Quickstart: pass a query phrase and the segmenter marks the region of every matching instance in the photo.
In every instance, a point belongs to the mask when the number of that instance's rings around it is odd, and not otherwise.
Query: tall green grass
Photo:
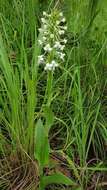
[[[106,39],[107,33],[106,25],[107,12],[105,8],[106,1],[75,0],[57,1],[47,1],[27,0],[22,1],[15,0],[11,1],[1,0],[0,7],[0,128],[0,152],[1,156],[0,165],[0,185],[1,189],[10,189],[14,188],[15,181],[14,172],[19,166],[21,169],[21,174],[23,177],[23,181],[27,181],[27,174],[33,163],[34,171],[38,177],[38,168],[34,159],[34,134],[36,122],[40,117],[44,122],[43,108],[44,102],[48,99],[55,116],[55,120],[49,135],[50,144],[52,152],[56,152],[67,159],[68,167],[72,174],[72,176],[81,190],[85,190],[89,187],[96,189],[103,189],[103,184],[105,184],[105,177],[107,169],[106,149],[107,143],[107,122],[106,113],[107,105],[106,101],[107,95],[106,89],[107,57]],[[66,58],[65,62],[54,74],[51,95],[49,99],[46,89],[47,74],[40,68],[38,68],[37,57],[40,53],[40,48],[37,43],[38,37],[38,28],[40,25],[40,18],[43,10],[49,10],[56,5],[63,11],[67,20],[68,30],[66,34],[68,41],[66,49]],[[23,189],[35,189],[35,183],[38,187],[38,179],[31,178],[31,184],[27,187],[23,185]],[[13,182],[9,178],[9,174],[13,174]],[[96,179],[93,184],[94,176]],[[15,163],[13,167],[11,162]],[[32,175],[32,168],[31,171],[30,175]],[[103,180],[102,186],[100,186]],[[29,168],[29,163],[31,164]],[[21,180],[19,176],[19,181]]]

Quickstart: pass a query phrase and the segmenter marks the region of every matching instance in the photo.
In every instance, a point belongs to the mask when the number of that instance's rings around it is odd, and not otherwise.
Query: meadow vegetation
[[[107,4],[107,0],[1,0],[0,3],[0,189],[4,190],[107,190],[107,95]],[[38,55],[40,57],[44,51],[38,42],[42,40],[40,29],[42,26],[41,18],[44,18],[43,11],[47,14],[53,14],[53,17],[62,13],[66,20],[65,25],[67,29],[64,34],[64,39],[68,39],[64,47],[64,55],[62,55],[62,62],[52,70],[45,68],[38,64]],[[47,59],[52,60],[51,55],[46,53]]]

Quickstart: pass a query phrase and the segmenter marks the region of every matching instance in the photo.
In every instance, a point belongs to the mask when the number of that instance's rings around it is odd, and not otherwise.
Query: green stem
[[[52,98],[52,87],[53,75],[52,71],[50,71],[48,72],[47,83],[47,106],[50,107]]]
[[[39,165],[40,175],[40,179],[39,190],[43,190],[42,185],[41,181],[42,183],[43,171],[43,166]]]
[[[52,98],[52,85],[53,79],[53,75],[52,71],[48,71],[47,82],[45,93],[44,100],[43,99],[42,109],[45,104],[47,106],[50,107]]]

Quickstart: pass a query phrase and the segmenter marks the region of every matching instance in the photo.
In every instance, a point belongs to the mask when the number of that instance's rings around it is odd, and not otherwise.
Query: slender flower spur
[[[39,55],[38,58],[38,64],[43,64],[44,66],[44,70],[47,71],[53,71],[59,66],[60,62],[63,62],[64,60],[65,55],[64,51],[66,43],[67,43],[67,39],[63,36],[65,36],[66,29],[67,31],[66,21],[65,17],[64,17],[62,12],[60,12],[57,10],[51,10],[53,11],[49,14],[48,14],[45,12],[43,12],[43,16],[41,19],[41,28],[39,28],[40,36],[40,40],[39,38],[38,43],[41,47],[43,54]]]

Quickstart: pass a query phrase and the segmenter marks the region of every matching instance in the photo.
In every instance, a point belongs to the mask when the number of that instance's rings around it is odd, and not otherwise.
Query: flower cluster
[[[39,30],[40,34],[40,38],[38,41],[38,42],[42,49],[43,54],[39,56],[38,57],[38,64],[44,64],[44,70],[50,71],[54,71],[57,66],[58,68],[59,63],[62,61],[64,61],[65,54],[64,51],[65,45],[67,42],[66,38],[64,38],[65,31],[67,30],[67,26],[65,25],[66,21],[66,20],[63,15],[63,13],[56,10],[55,10],[50,13],[52,14],[48,14],[45,12],[43,12],[43,18],[41,18],[41,27]]]

